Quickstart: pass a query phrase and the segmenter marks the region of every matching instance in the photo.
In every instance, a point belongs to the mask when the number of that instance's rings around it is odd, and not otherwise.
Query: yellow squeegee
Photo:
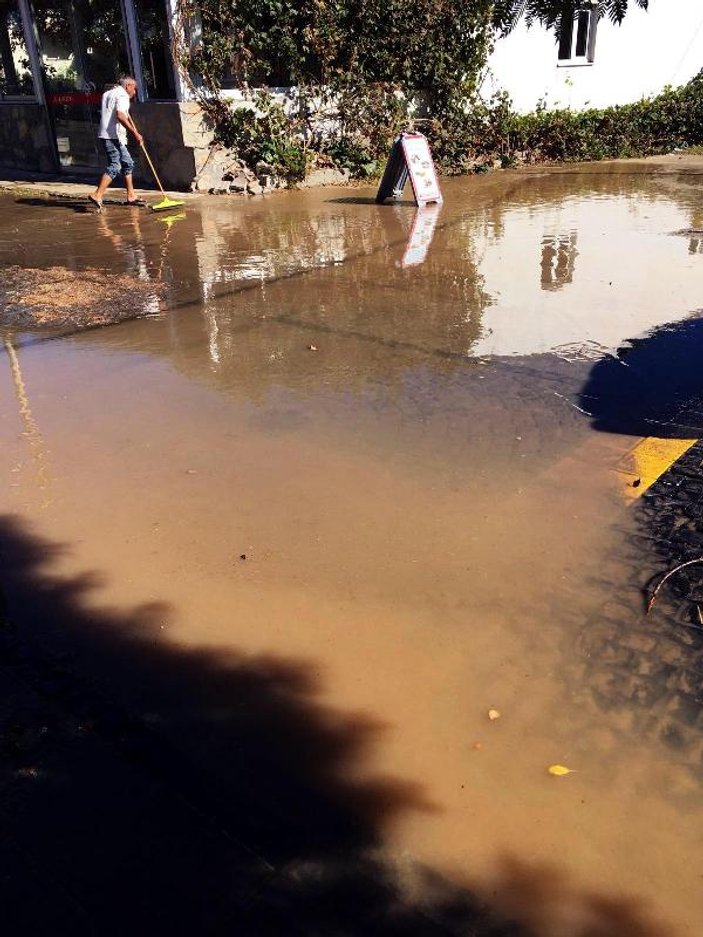
[[[183,206],[185,202],[178,200],[172,199],[167,196],[164,190],[158,175],[143,142],[141,142],[141,148],[146,158],[163,197],[161,201],[149,206],[151,210],[157,212],[177,207]]]

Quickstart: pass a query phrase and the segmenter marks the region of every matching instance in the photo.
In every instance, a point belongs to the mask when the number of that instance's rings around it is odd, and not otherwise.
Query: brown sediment
[[[106,665],[120,676],[126,637],[145,638],[130,654],[138,677],[109,685],[162,736],[178,737],[192,764],[210,763],[233,805],[249,751],[289,753],[305,770],[329,794],[364,788],[363,779],[391,777],[436,809],[394,809],[396,784],[379,789],[372,843],[393,857],[411,857],[455,881],[476,880],[538,934],[649,934],[649,917],[672,919],[672,934],[695,937],[703,911],[695,864],[701,827],[699,710],[688,705],[680,662],[692,658],[688,643],[662,644],[661,619],[670,590],[663,589],[654,616],[643,623],[640,581],[649,541],[624,542],[643,510],[619,500],[610,471],[632,447],[632,426],[608,433],[593,428],[609,385],[592,379],[603,356],[619,374],[634,371],[605,353],[621,342],[678,320],[697,330],[702,253],[668,232],[700,227],[698,193],[672,175],[635,175],[619,172],[546,171],[443,182],[446,199],[423,265],[403,266],[416,209],[331,192],[285,194],[272,203],[203,200],[176,224],[131,210],[96,216],[31,205],[10,206],[0,219],[0,261],[33,269],[45,262],[167,282],[168,317],[39,342],[16,340],[10,367],[0,368],[2,513],[18,516],[37,535],[48,596],[66,596],[65,583],[82,583],[66,616],[87,640],[104,642]],[[310,672],[310,694],[327,727],[345,726],[351,713],[369,744],[347,748],[337,732],[301,734],[275,714],[290,694],[270,660],[286,661],[286,673]],[[204,656],[243,681],[244,697],[193,663]],[[171,696],[139,669],[151,656],[163,666]],[[565,784],[548,777],[544,766],[559,762],[578,770]],[[132,610],[156,601],[167,607],[151,625]],[[278,764],[269,779],[284,806],[288,784]],[[649,371],[646,389],[660,391],[668,379]],[[325,739],[347,758],[324,760]],[[45,212],[66,234],[35,224]],[[257,723],[258,703],[269,706],[275,718]],[[41,442],[47,471],[39,477],[35,452]],[[21,556],[21,530],[4,552]],[[30,607],[41,582],[25,581]],[[652,914],[628,900],[652,899]]]
[[[143,280],[125,273],[116,274],[96,269],[77,270],[59,266],[44,268],[12,266],[4,270],[3,283],[0,287],[0,325],[28,327],[78,326],[87,327],[111,324],[155,311],[155,305],[162,290],[162,284],[156,280]]]

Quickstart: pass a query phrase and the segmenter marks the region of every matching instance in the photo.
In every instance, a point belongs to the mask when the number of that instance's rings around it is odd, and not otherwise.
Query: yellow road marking
[[[639,497],[695,443],[697,439],[666,439],[650,437],[641,440],[617,463],[616,470],[623,480],[623,494],[631,500]]]

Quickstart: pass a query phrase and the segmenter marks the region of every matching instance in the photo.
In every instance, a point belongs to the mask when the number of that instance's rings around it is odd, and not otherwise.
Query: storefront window
[[[0,0],[0,98],[19,96],[34,96],[34,89],[28,55],[23,32],[21,18],[16,0]]]
[[[60,163],[65,168],[76,166],[99,167],[103,159],[97,140],[102,92],[130,71],[120,4],[110,0],[34,0],[33,4],[46,82],[47,100],[54,130]]]
[[[137,18],[144,82],[146,86],[147,94],[149,99],[172,100],[176,98],[175,82],[170,44],[170,35],[167,21],[165,0],[134,0],[134,6]]]
[[[129,71],[124,29],[120,5],[112,0],[34,0],[34,9],[43,61],[50,91],[54,93],[74,91],[102,91]]]

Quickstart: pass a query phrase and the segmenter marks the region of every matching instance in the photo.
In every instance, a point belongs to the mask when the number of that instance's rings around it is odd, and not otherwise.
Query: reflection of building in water
[[[542,238],[541,271],[541,288],[545,290],[557,290],[573,281],[576,259],[578,252],[576,248],[577,238],[577,231],[571,231],[568,235],[546,236]]]
[[[455,239],[447,250],[454,262],[449,265],[455,276],[447,278],[446,256],[435,265],[431,252],[425,263],[425,275],[414,280],[411,292],[401,262],[409,231],[419,213],[407,211],[318,203],[303,211],[283,212],[266,204],[251,216],[215,206],[202,214],[202,236],[195,241],[209,353],[214,372],[227,368],[245,345],[251,346],[247,357],[237,365],[240,378],[251,368],[251,383],[266,386],[273,372],[284,373],[296,348],[305,347],[305,333],[321,327],[327,334],[325,361],[335,360],[334,382],[357,371],[370,372],[380,367],[375,347],[421,348],[426,352],[453,344],[451,340],[458,332],[475,338],[478,327],[476,309],[487,301],[461,239]],[[242,334],[254,323],[267,322],[267,332],[254,338]],[[357,347],[353,364],[349,359],[348,341]]]
[[[693,265],[680,262],[683,246],[678,238],[662,238],[662,232],[689,229],[696,198],[687,188],[665,190],[657,179],[607,175],[565,174],[531,181],[516,198],[502,202],[502,227],[495,227],[493,207],[488,210],[481,230],[485,252],[478,268],[493,302],[482,312],[480,340],[471,348],[471,354],[504,356],[549,353],[595,357],[633,337],[701,308],[700,288]],[[541,260],[539,281],[534,272],[536,252]],[[568,304],[560,286],[568,282]],[[545,232],[559,232],[559,236],[544,238]],[[572,267],[578,254],[578,277]]]
[[[688,250],[689,254],[703,253],[703,229],[693,231],[689,241],[689,245]]]
[[[596,356],[653,327],[701,306],[693,264],[679,268],[683,246],[679,238],[662,238],[661,233],[691,226],[691,195],[678,199],[647,178],[580,175],[550,175],[517,185],[502,201],[495,199],[496,184],[471,190],[471,197],[446,206],[423,265],[400,267],[415,210],[394,205],[383,210],[318,194],[247,203],[224,202],[189,208],[184,220],[173,226],[167,244],[155,220],[142,219],[143,244],[151,277],[162,268],[161,249],[173,274],[173,308],[167,334],[134,329],[142,347],[148,336],[153,352],[170,356],[178,367],[261,401],[276,387],[300,387],[309,378],[309,344],[318,347],[313,374],[329,388],[351,393],[370,387],[398,388],[423,360],[435,372],[462,368],[467,358],[553,352]],[[126,243],[116,252],[130,266],[136,259],[127,244],[136,239],[126,212],[109,219]],[[543,264],[549,271],[549,289],[536,280],[534,266],[536,249],[544,249]],[[578,239],[579,278],[572,275]],[[567,304],[558,285],[570,282]],[[565,233],[543,241],[544,231]],[[108,341],[108,332],[94,340]]]
[[[690,228],[691,234],[688,250],[689,254],[703,253],[703,210],[695,210],[692,214],[691,224]]]
[[[341,263],[346,259],[348,244],[354,237],[348,233],[346,220],[343,216],[327,214],[316,217],[312,214],[299,220],[287,219],[270,213],[270,225],[252,228],[244,217],[235,215],[228,205],[221,209],[214,207],[203,215],[203,236],[196,244],[204,300],[217,291],[217,286],[246,281],[264,281],[276,279],[294,271],[309,270],[322,266]]]
[[[227,343],[226,330],[221,330],[214,300],[229,294],[260,287],[297,273],[340,264],[346,259],[348,246],[355,243],[355,230],[349,231],[346,216],[334,213],[308,214],[295,218],[267,210],[269,219],[252,226],[246,216],[232,212],[229,206],[215,207],[202,215],[202,234],[195,242],[201,292],[209,337],[208,344],[213,365],[219,364],[225,351],[222,345]]]
[[[458,223],[449,230],[438,227],[424,264],[403,269],[400,265],[416,210],[393,206],[381,211],[366,204],[340,202],[315,194],[283,203],[277,200],[189,208],[183,221],[173,226],[167,245],[157,217],[142,217],[142,233],[150,277],[159,277],[161,246],[166,247],[166,264],[175,276],[164,296],[173,301],[167,332],[126,328],[118,338],[122,343],[138,335],[140,349],[170,356],[179,368],[241,391],[257,401],[266,397],[274,386],[297,386],[309,375],[308,346],[313,343],[321,350],[315,358],[315,374],[327,387],[349,392],[370,386],[397,387],[418,364],[418,355],[435,370],[450,371],[463,365],[466,351],[479,335],[481,312],[489,300],[476,270],[469,229]],[[111,255],[128,269],[134,268],[134,246],[141,246],[125,210],[110,214]],[[105,335],[90,340],[106,342],[114,337]],[[99,238],[104,252],[106,237]]]

